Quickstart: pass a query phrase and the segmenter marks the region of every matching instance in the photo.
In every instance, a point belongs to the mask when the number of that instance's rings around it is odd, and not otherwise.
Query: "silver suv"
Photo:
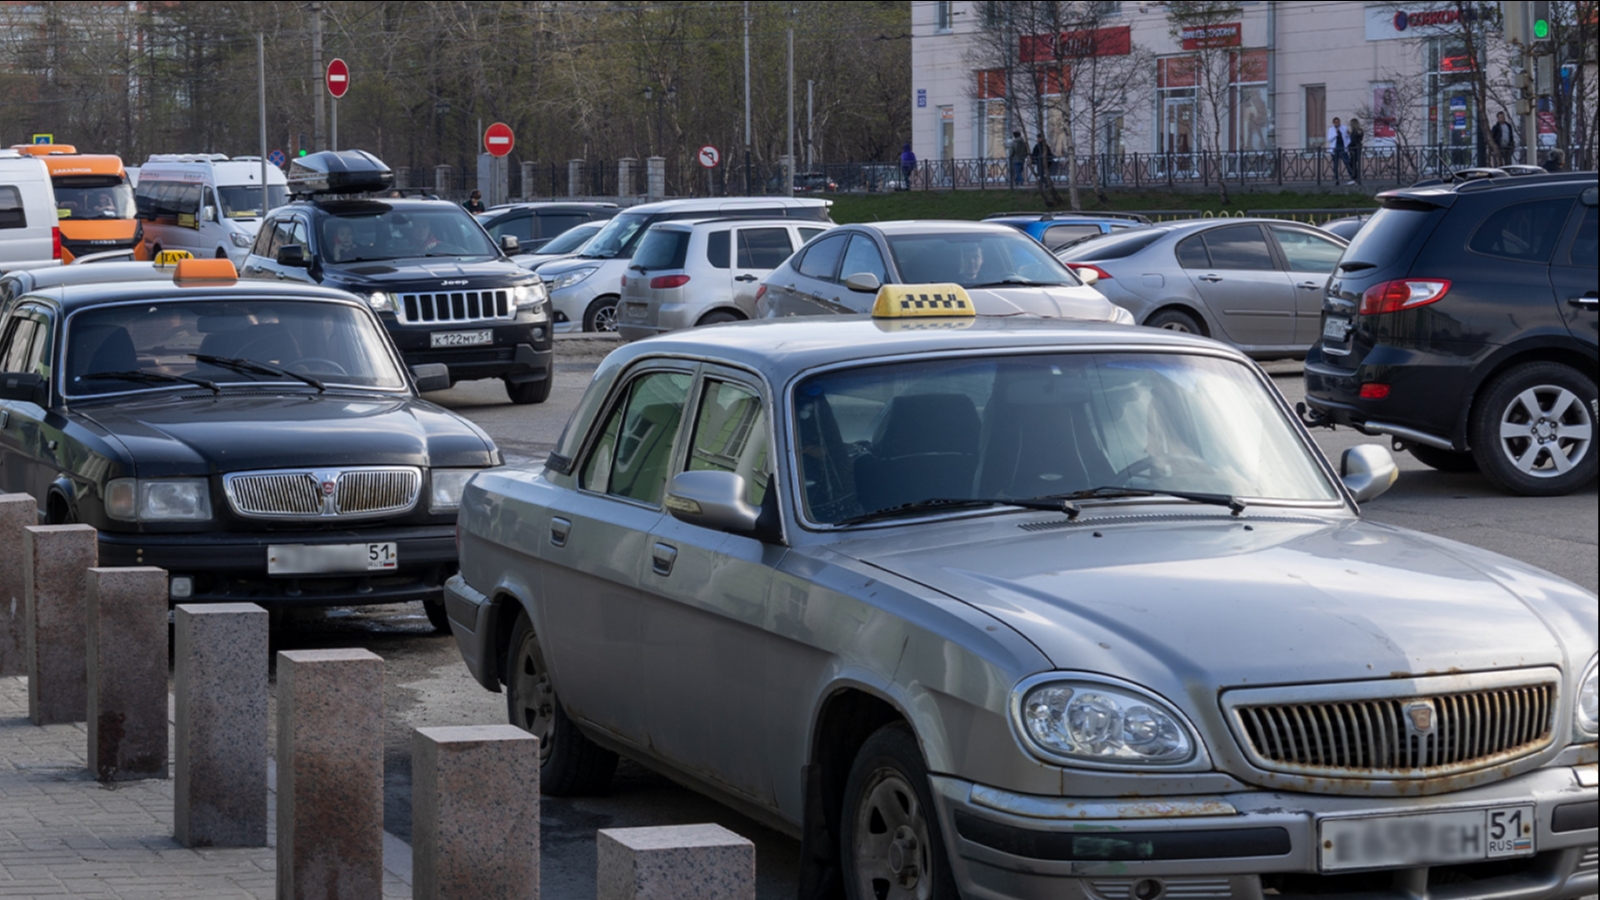
[[[629,341],[681,328],[755,318],[758,283],[803,245],[832,226],[789,219],[718,218],[662,223],[651,226],[637,248],[623,282],[616,330]]]

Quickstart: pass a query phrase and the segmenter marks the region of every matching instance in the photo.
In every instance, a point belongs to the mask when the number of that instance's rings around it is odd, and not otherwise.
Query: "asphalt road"
[[[275,649],[362,646],[386,658],[386,830],[410,840],[411,728],[504,721],[503,695],[486,692],[470,679],[450,639],[433,633],[414,605],[336,611],[297,621],[274,636]],[[1597,558],[1600,511],[1595,484],[1569,497],[1540,499],[1504,496],[1475,475],[1438,474],[1405,454],[1397,455],[1402,475],[1395,489],[1367,505],[1363,513],[1374,519],[1437,534],[1539,565],[1596,592],[1600,580]],[[791,900],[796,894],[798,844],[625,760],[609,796],[583,799],[544,798],[542,832],[544,897],[593,898],[595,863],[594,834],[600,828],[716,821],[756,842],[760,900]],[[561,341],[554,389],[548,402],[535,406],[511,406],[497,381],[466,382],[428,397],[477,421],[500,444],[510,464],[540,463],[555,443],[607,345],[587,341]],[[1332,460],[1351,445],[1383,442],[1342,429],[1314,433],[1317,443]],[[1304,391],[1296,363],[1274,363],[1266,368],[1292,405]]]

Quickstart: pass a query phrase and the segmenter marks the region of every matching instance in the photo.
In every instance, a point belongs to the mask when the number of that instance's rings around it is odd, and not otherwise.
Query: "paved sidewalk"
[[[20,677],[0,677],[0,898],[65,897],[93,900],[212,900],[275,897],[275,793],[269,781],[268,848],[187,850],[173,839],[174,783],[171,779],[100,785],[87,770],[87,732],[84,723],[36,727],[27,719],[27,681]],[[384,898],[411,898],[411,851],[405,843],[386,833]]]

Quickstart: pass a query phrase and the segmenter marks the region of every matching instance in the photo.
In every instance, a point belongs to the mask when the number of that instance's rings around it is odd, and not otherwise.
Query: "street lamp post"
[[[661,134],[663,111],[663,101],[658,99],[656,103],[654,136],[655,140],[652,150],[655,155],[663,155]],[[664,100],[669,103],[675,102],[677,90],[675,85],[667,85],[664,94]],[[655,99],[656,93],[653,85],[646,85],[643,91],[643,97],[647,103]]]

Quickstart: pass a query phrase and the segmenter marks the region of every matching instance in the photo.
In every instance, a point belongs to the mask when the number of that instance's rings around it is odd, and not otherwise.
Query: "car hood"
[[[496,279],[498,284],[508,276],[525,276],[526,272],[507,259],[487,257],[451,258],[436,257],[333,264],[325,265],[326,282],[333,286],[346,282],[364,285],[431,282],[441,279]]]
[[[500,455],[490,439],[472,423],[427,401],[395,395],[284,393],[279,394],[243,393],[213,397],[175,396],[76,409],[74,413],[116,438],[130,454],[135,475],[154,477],[281,468],[393,465],[480,467],[498,464]]]
[[[1121,322],[1132,325],[1132,318],[1126,311],[1112,303],[1092,287],[1084,286],[1062,287],[1035,287],[1018,286],[999,288],[975,288],[967,291],[979,316],[1007,316],[1022,315],[1090,321]]]
[[[1063,517],[1033,521],[1058,527],[1029,533],[1011,523],[986,527],[975,540],[936,540],[875,541],[840,551],[969,603],[1011,625],[1061,669],[1096,671],[1181,694],[1203,684],[1210,687],[1344,681],[1545,665],[1582,666],[1596,646],[1595,594],[1513,560],[1451,541],[1351,518],[1335,521],[1246,513],[1242,519],[1197,514],[1139,516],[1143,521],[1085,516],[1070,526]]]

